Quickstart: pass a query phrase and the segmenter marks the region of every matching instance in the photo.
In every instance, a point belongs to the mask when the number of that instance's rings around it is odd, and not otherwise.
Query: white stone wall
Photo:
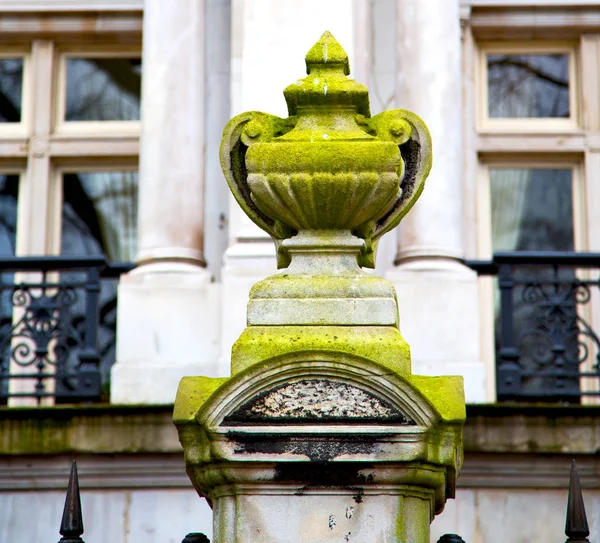
[[[87,543],[180,543],[188,532],[203,532],[210,538],[212,534],[212,512],[204,500],[200,499],[193,489],[119,489],[93,490],[83,488],[81,499],[85,532],[82,538]],[[12,491],[0,492],[0,541],[7,542],[21,540],[43,543],[60,540],[59,530],[66,492],[57,490],[39,491]]]
[[[446,533],[457,533],[468,543],[522,543],[560,541],[565,540],[564,531],[567,491],[554,489],[479,488],[475,489],[459,489],[457,499],[448,501],[444,512],[434,520],[431,529],[431,542],[435,543],[440,536]],[[163,489],[93,490],[84,488],[81,493],[85,532],[83,538],[88,543],[179,543],[188,532],[203,532],[210,538],[212,534],[212,512],[206,503],[198,497],[193,489]],[[64,491],[0,491],[0,541],[13,541],[23,539],[40,543],[58,541],[58,530],[64,504]],[[600,490],[589,490],[584,492],[592,541],[597,541],[600,530]]]

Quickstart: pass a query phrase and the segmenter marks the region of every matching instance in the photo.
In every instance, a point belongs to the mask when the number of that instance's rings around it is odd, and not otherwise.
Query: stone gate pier
[[[290,116],[284,119],[260,112],[247,112],[232,119],[225,129],[221,149],[221,165],[235,198],[252,220],[271,235],[276,243],[279,272],[256,284],[249,295],[247,327],[232,349],[231,378],[186,377],[180,383],[173,416],[185,451],[186,469],[198,493],[207,498],[214,511],[214,539],[215,543],[379,542],[429,543],[429,524],[453,495],[462,459],[462,431],[465,415],[462,377],[428,377],[412,375],[409,347],[401,336],[395,290],[389,282],[365,270],[374,267],[379,238],[398,224],[422,192],[431,164],[431,139],[421,118],[405,110],[392,110],[370,117],[368,90],[349,78],[348,56],[327,31],[306,55],[307,76],[292,83],[284,92]]]

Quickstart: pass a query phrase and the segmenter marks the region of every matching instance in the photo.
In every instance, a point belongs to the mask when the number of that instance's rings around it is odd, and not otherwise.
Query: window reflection
[[[23,66],[23,59],[16,59],[0,58],[0,123],[17,123],[21,121],[22,109]]]
[[[67,58],[66,63],[66,98],[65,121],[132,121],[140,119],[141,74],[141,59],[113,58]]]
[[[487,56],[488,84],[488,113],[490,118],[566,118],[570,117],[569,94],[569,56],[565,54],[532,54],[526,55],[496,54]]]
[[[137,208],[138,176],[137,172],[96,172],[90,173],[65,174],[63,180],[63,209],[61,246],[63,255],[91,255],[105,254],[109,261],[133,261],[135,257],[137,229]]]
[[[137,172],[94,172],[92,173],[72,173],[63,175],[63,200],[61,254],[77,256],[87,255],[106,255],[108,260],[113,262],[134,261],[136,248],[138,176]],[[105,386],[110,382],[110,370],[115,360],[115,340],[117,305],[117,279],[103,279],[101,283],[99,317],[98,343],[101,363],[102,381]],[[81,299],[72,309],[73,316],[82,319],[86,309]],[[86,280],[82,273],[66,272],[61,274],[62,280]],[[67,362],[67,366],[76,366],[78,360],[74,351]]]
[[[0,174],[0,256],[15,256],[17,216],[17,210],[19,179],[19,175],[12,175]]]
[[[490,169],[492,228],[492,248],[494,252],[503,251],[571,251],[574,247],[572,187],[572,171],[568,169]]]

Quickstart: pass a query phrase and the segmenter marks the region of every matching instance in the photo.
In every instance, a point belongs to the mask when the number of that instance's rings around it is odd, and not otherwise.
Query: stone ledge
[[[41,455],[0,456],[0,491],[62,490],[66,488],[72,459],[77,461],[81,489],[124,489],[193,488],[186,473],[183,455],[181,450],[179,453],[133,454],[98,454],[80,453]],[[600,471],[600,458],[593,455],[546,455],[534,454],[472,453],[466,452],[463,469],[458,480],[458,488],[484,488],[505,489],[509,488],[566,489],[568,485],[571,458],[577,459],[582,487],[600,489],[600,481],[596,474]]]
[[[64,406],[31,408],[0,408],[0,455],[42,455],[68,453],[162,453],[182,451],[178,438],[176,429],[172,422],[172,406],[136,406],[99,405],[95,406]]]
[[[65,406],[30,408],[0,408],[0,456],[15,455],[51,455],[72,453],[85,454],[154,453],[178,453],[182,451],[172,419],[172,406],[141,406],[96,405],[92,406]],[[464,441],[466,453],[513,453],[572,455],[597,454],[600,449],[600,406],[514,405],[467,405],[467,421],[465,426]]]
[[[491,405],[467,405],[467,422],[465,426],[464,439],[465,451],[472,452],[563,454],[597,454],[600,449],[600,405],[585,406],[506,404],[495,404]]]

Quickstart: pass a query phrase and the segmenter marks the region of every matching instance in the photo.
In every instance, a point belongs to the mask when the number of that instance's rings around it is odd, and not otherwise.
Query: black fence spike
[[[76,461],[73,459],[66,496],[62,519],[59,532],[62,536],[59,543],[84,543],[81,537],[84,531],[77,470]]]
[[[465,543],[464,541],[459,535],[455,534],[445,534],[438,539],[438,543]]]
[[[182,542],[183,543],[210,543],[210,541],[206,535],[202,533],[190,533],[185,536],[185,537]]]
[[[566,543],[589,543],[587,537],[590,533],[586,515],[584,502],[581,489],[579,477],[575,460],[573,460],[571,467],[569,489],[565,531],[568,539]]]

